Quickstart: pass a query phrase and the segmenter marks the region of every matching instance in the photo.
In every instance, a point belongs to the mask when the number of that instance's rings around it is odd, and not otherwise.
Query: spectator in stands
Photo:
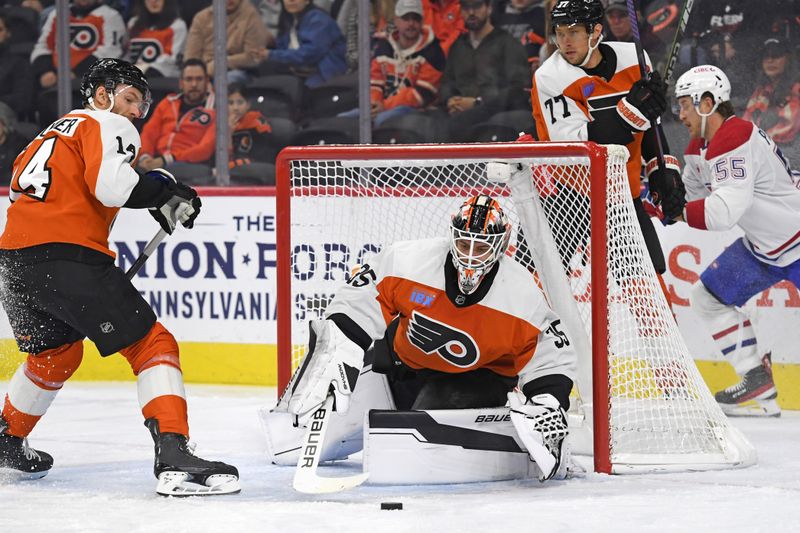
[[[261,112],[256,110],[251,110],[247,91],[245,85],[234,83],[228,87],[229,130],[231,134],[230,157],[230,176],[239,180],[250,181],[255,184],[274,185],[274,169],[268,160],[270,152],[271,127]]]
[[[440,92],[442,101],[449,116],[448,125],[450,140],[460,142],[470,140],[467,136],[473,126],[485,121],[498,112],[527,107],[527,95],[524,88],[530,78],[530,72],[525,51],[520,42],[504,31],[493,27],[490,21],[491,8],[487,0],[461,0],[461,12],[468,33],[462,35],[454,42],[447,59]]]
[[[209,79],[205,63],[198,59],[189,59],[184,63],[179,81],[180,93],[167,95],[156,107],[141,134],[141,147],[138,166],[145,171],[161,167],[167,169],[180,181],[194,185],[210,184],[211,173],[207,163],[213,155],[215,146],[215,118],[213,94],[209,92]]]
[[[316,87],[336,76],[345,73],[347,69],[345,57],[346,47],[345,38],[335,21],[323,10],[315,6],[311,0],[283,0],[284,10],[281,15],[279,33],[275,49],[263,49],[258,51],[256,57],[263,61],[261,68],[263,73],[282,72],[289,72],[306,78],[305,84],[309,87]]]
[[[123,48],[127,33],[123,19],[118,12],[96,0],[74,0],[70,6],[70,55],[71,77],[80,79],[89,67],[99,58],[118,58],[122,56]],[[57,99],[53,93],[57,84],[57,59],[55,53],[56,33],[56,12],[54,8],[48,14],[40,36],[31,54],[31,61],[34,78],[41,90],[38,99],[38,107],[40,114],[40,123],[49,124],[58,117]]]
[[[459,0],[423,0],[424,10],[424,23],[432,28],[445,54],[448,55],[451,47],[455,41],[461,34],[465,32],[464,19],[461,12],[461,5]]]
[[[18,117],[26,117],[32,109],[34,85],[34,79],[26,57],[14,53],[10,45],[11,33],[6,16],[0,13],[0,101],[6,104],[15,111]]]
[[[348,69],[352,71],[356,70],[358,66],[358,0],[343,0],[336,16],[336,20],[346,39],[346,58]],[[370,27],[369,32],[373,40],[379,38],[385,38],[395,29],[393,25],[396,0],[370,0]]]
[[[257,9],[262,20],[266,28],[273,36],[278,34],[278,25],[280,13],[282,8],[282,4],[280,0],[252,0],[254,5]]]
[[[494,26],[507,32],[522,43],[526,51],[531,72],[535,71],[539,64],[540,49],[545,42],[545,12],[542,0],[492,0],[492,22]]]
[[[771,38],[763,44],[761,71],[758,76],[757,85],[748,102],[743,118],[752,121],[767,133],[788,155],[793,154],[800,126],[800,80],[798,80],[796,65],[787,41]]]
[[[374,126],[378,127],[388,119],[408,113],[431,104],[436,98],[445,64],[445,56],[431,29],[423,25],[423,11],[422,0],[397,0],[394,25],[397,29],[385,38],[378,39],[371,65],[371,110]]]
[[[251,71],[258,65],[257,51],[274,44],[274,37],[266,29],[256,9],[249,0],[226,0],[227,26],[227,56],[228,70],[227,77],[229,82],[247,82],[251,77]],[[190,27],[184,55],[186,59],[199,59],[204,62],[210,76],[214,76],[214,54],[213,5],[196,14]]]
[[[8,186],[11,180],[13,163],[18,155],[27,144],[29,140],[21,136],[15,132],[15,112],[7,105],[0,102],[0,185],[4,186]]]
[[[609,0],[606,8],[605,35],[605,40],[609,41],[634,42],[632,26],[627,6],[627,0]],[[642,14],[638,13],[640,39],[643,47],[647,52],[655,70],[663,72],[663,65],[665,50],[665,45],[654,34],[650,25],[646,23]]]
[[[540,49],[539,65],[543,64],[557,49],[555,42],[555,35],[553,34],[551,20],[551,13],[557,0],[544,0],[545,22],[545,43]]]
[[[148,78],[161,77],[179,78],[180,72],[179,66],[186,42],[187,30],[185,22],[178,16],[176,0],[137,0],[133,8],[133,15],[128,24],[129,37],[128,50],[128,59],[144,72]]]

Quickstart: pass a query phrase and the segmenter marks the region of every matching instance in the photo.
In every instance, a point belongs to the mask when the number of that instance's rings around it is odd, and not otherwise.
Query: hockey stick
[[[667,60],[663,77],[665,83],[669,85],[670,80],[674,71],[681,45],[681,41],[685,32],[686,27],[688,23],[689,16],[693,6],[694,0],[684,0],[678,25]]]
[[[326,432],[330,421],[334,399],[333,395],[329,393],[325,401],[312,415],[304,438],[293,481],[293,487],[296,491],[309,494],[323,494],[337,492],[353,488],[361,484],[368,478],[369,474],[364,473],[349,477],[335,478],[321,477],[317,475],[317,470]]]
[[[162,227],[146,245],[142,252],[125,274],[127,279],[131,280],[137,273],[167,235],[167,233]]]
[[[638,16],[634,4],[634,0],[626,0],[627,8],[631,25],[631,30],[634,41],[637,57],[640,75],[643,80],[647,78],[646,65],[644,54],[644,50],[642,46],[639,30]],[[660,117],[656,119],[655,131],[657,150],[657,162],[659,170],[663,172],[666,171],[666,165],[664,159],[663,145],[659,129],[661,122]]]

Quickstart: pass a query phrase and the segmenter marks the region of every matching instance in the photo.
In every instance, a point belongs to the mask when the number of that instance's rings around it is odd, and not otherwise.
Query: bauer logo
[[[460,368],[467,368],[477,363],[480,357],[479,347],[472,337],[467,333],[427,317],[413,310],[411,319],[408,326],[407,337],[410,343],[428,355],[435,353],[451,364]]]

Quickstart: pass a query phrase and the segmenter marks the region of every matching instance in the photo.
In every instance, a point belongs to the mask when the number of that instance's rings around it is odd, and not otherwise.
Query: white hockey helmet
[[[730,101],[731,85],[725,73],[717,67],[712,65],[701,65],[692,68],[679,77],[675,86],[675,94],[676,100],[689,95],[695,108],[699,107],[703,94],[710,93],[714,99],[714,106],[707,116],[714,112],[720,103]]]
[[[451,218],[451,249],[452,261],[458,273],[459,290],[466,295],[473,293],[485,276],[506,252],[511,234],[511,225],[497,201],[486,195],[480,194],[465,201]]]

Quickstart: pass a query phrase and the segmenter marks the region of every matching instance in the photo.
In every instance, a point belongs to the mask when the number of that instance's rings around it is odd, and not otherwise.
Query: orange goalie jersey
[[[509,257],[501,258],[492,274],[488,274],[475,292],[467,296],[458,292],[456,274],[450,258],[448,239],[429,239],[394,243],[387,247],[355,273],[346,286],[340,288],[326,310],[326,318],[338,314],[345,315],[374,340],[382,338],[389,323],[398,316],[399,324],[394,341],[394,350],[404,363],[414,369],[430,369],[442,372],[457,373],[485,368],[506,377],[520,376],[519,387],[539,377],[560,373],[574,380],[576,356],[557,316],[547,303],[528,271]]]
[[[598,75],[592,75],[583,69],[570,64],[557,51],[535,72],[531,96],[533,112],[539,141],[592,141],[588,126],[589,122],[598,121],[603,124],[604,114],[616,112],[617,102],[627,94],[633,84],[641,78],[634,43],[609,42],[600,44],[602,49],[611,51],[603,53],[615,63],[608,68],[613,74],[607,79]],[[638,198],[640,194],[640,177],[642,165],[642,140],[644,133],[634,133],[632,141],[627,144],[630,155],[627,166],[632,197]],[[646,55],[647,70],[653,69]]]
[[[1,249],[19,249],[47,243],[70,243],[90,248],[115,257],[107,244],[111,226],[120,208],[128,199],[139,178],[132,167],[140,148],[139,134],[131,122],[123,116],[104,111],[74,110],[47,127],[19,154],[14,163],[10,194],[12,205],[8,208],[7,221],[0,243]]]

